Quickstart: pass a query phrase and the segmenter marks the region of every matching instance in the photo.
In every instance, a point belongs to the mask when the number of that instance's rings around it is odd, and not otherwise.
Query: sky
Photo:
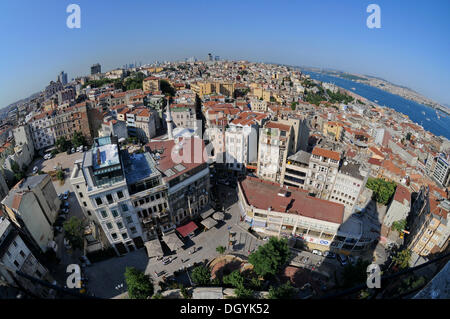
[[[406,86],[438,102],[450,105],[450,0],[424,1],[382,1],[378,0],[362,1],[353,0],[287,1],[242,0],[213,1],[192,0],[188,1],[102,0],[37,0],[2,0],[0,6],[0,108],[44,89],[64,69],[70,79],[90,73],[90,66],[98,62],[104,71],[135,62],[150,63],[155,61],[178,60],[193,56],[204,60],[209,52],[224,59],[275,63],[336,69],[348,72],[378,76],[397,84]],[[66,26],[67,6],[73,2],[81,7],[81,29],[70,29]],[[381,29],[369,29],[366,25],[367,5],[377,3],[381,9]]]

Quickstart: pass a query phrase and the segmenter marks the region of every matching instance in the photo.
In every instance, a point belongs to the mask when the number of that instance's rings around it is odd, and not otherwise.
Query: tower
[[[173,140],[173,134],[172,127],[173,123],[170,108],[169,101],[170,97],[168,95],[167,99],[166,112],[166,119],[168,134],[168,138],[169,140]]]

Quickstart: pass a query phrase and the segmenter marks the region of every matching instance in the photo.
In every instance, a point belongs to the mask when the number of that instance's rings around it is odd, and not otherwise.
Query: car
[[[324,257],[329,258],[336,258],[336,257],[335,253],[334,253],[330,251],[326,251],[323,253]]]
[[[59,233],[63,232],[62,231],[62,227],[60,226],[54,226],[54,232]]]
[[[348,264],[348,260],[347,256],[342,254],[338,254],[337,257],[338,261],[340,262],[342,266],[344,266]]]
[[[318,250],[315,249],[311,252],[314,254],[320,256],[322,256],[322,252]]]
[[[69,211],[69,209],[67,208],[62,208],[61,211],[63,214],[67,214]]]
[[[64,200],[67,200],[68,199],[68,195],[66,194],[64,194],[63,197]]]
[[[73,247],[69,244],[71,243],[66,239],[64,239],[64,245],[66,249],[70,249]]]
[[[39,170],[37,166],[33,167],[33,171],[32,169],[34,175],[35,174],[39,171],[37,170]]]
[[[83,148],[84,151],[87,151],[88,149],[87,145],[86,147],[85,145]]]
[[[69,203],[67,202],[65,202],[64,205],[65,208],[69,208]]]
[[[75,153],[76,152],[75,148],[71,148],[71,153]]]
[[[62,200],[64,195],[65,194],[61,193],[59,195],[58,193],[58,197],[61,201]]]

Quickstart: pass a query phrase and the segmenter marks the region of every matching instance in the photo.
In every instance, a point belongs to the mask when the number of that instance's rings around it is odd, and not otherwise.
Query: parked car
[[[67,208],[62,208],[61,211],[62,213],[67,214],[69,211],[69,209]]]
[[[322,256],[322,252],[318,250],[315,249],[311,252],[314,254],[320,256]]]
[[[342,254],[338,254],[337,257],[338,261],[340,262],[342,266],[344,266],[348,264],[348,260],[347,256]]]
[[[32,169],[33,174],[36,174],[38,171],[39,170],[37,166],[33,167],[33,171]]]
[[[73,247],[69,244],[71,243],[66,239],[64,239],[64,245],[66,249],[70,249]]]
[[[85,146],[83,147],[84,151],[87,151],[89,149],[87,148],[89,147]]]
[[[76,149],[75,151],[75,148],[71,148],[71,153],[75,153]]]
[[[65,194],[61,193],[59,195],[58,193],[58,197],[61,201],[62,200],[64,195]]]
[[[330,251],[326,251],[322,254],[327,258],[336,258],[336,254]]]

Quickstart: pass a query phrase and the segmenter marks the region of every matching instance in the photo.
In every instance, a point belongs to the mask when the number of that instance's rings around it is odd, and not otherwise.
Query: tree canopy
[[[372,190],[373,192],[374,199],[379,203],[385,205],[388,203],[395,192],[396,188],[396,183],[394,182],[389,182],[379,178],[375,178],[369,177],[366,184],[366,187]]]
[[[72,216],[68,221],[64,222],[63,227],[65,231],[66,236],[73,248],[76,248],[83,249],[84,243],[83,241],[84,227],[82,220],[74,216]]]
[[[409,262],[411,258],[411,251],[407,249],[405,249],[397,253],[397,255],[392,258],[392,259],[396,266],[397,266],[401,269],[403,269],[409,267]]]
[[[251,253],[249,257],[249,261],[254,267],[254,271],[259,275],[264,277],[268,275],[276,275],[279,270],[285,265],[288,260],[290,256],[290,251],[286,239],[278,239],[272,236],[267,243],[259,247],[255,252]]]
[[[270,287],[269,292],[269,299],[293,299],[296,295],[298,291],[295,287],[292,286],[290,282],[286,282],[286,283],[281,285],[277,287]]]
[[[211,278],[211,274],[209,269],[205,266],[201,265],[194,268],[191,275],[192,279],[192,281],[198,285],[202,285],[202,286],[210,284]]]
[[[229,284],[236,288],[243,288],[245,279],[244,277],[239,270],[236,270],[231,273],[230,274],[223,277],[223,283],[225,284]]]
[[[407,224],[407,223],[405,219],[401,219],[403,220],[395,221],[392,224],[392,225],[391,229],[395,230],[399,232],[402,232],[405,228]]]
[[[126,267],[125,275],[125,280],[128,290],[128,294],[131,299],[146,299],[153,295],[154,289],[150,276],[147,275],[133,267]]]
[[[86,139],[81,132],[76,131],[73,135],[72,138],[72,145],[76,148],[82,145],[86,145],[87,143]]]
[[[163,94],[166,95],[170,95],[171,97],[175,96],[176,90],[171,86],[169,82],[163,79],[161,79],[160,82],[160,88]]]
[[[70,140],[69,142],[66,138],[67,137],[61,136],[56,140],[55,145],[59,153],[64,152],[68,150],[71,146]]]

